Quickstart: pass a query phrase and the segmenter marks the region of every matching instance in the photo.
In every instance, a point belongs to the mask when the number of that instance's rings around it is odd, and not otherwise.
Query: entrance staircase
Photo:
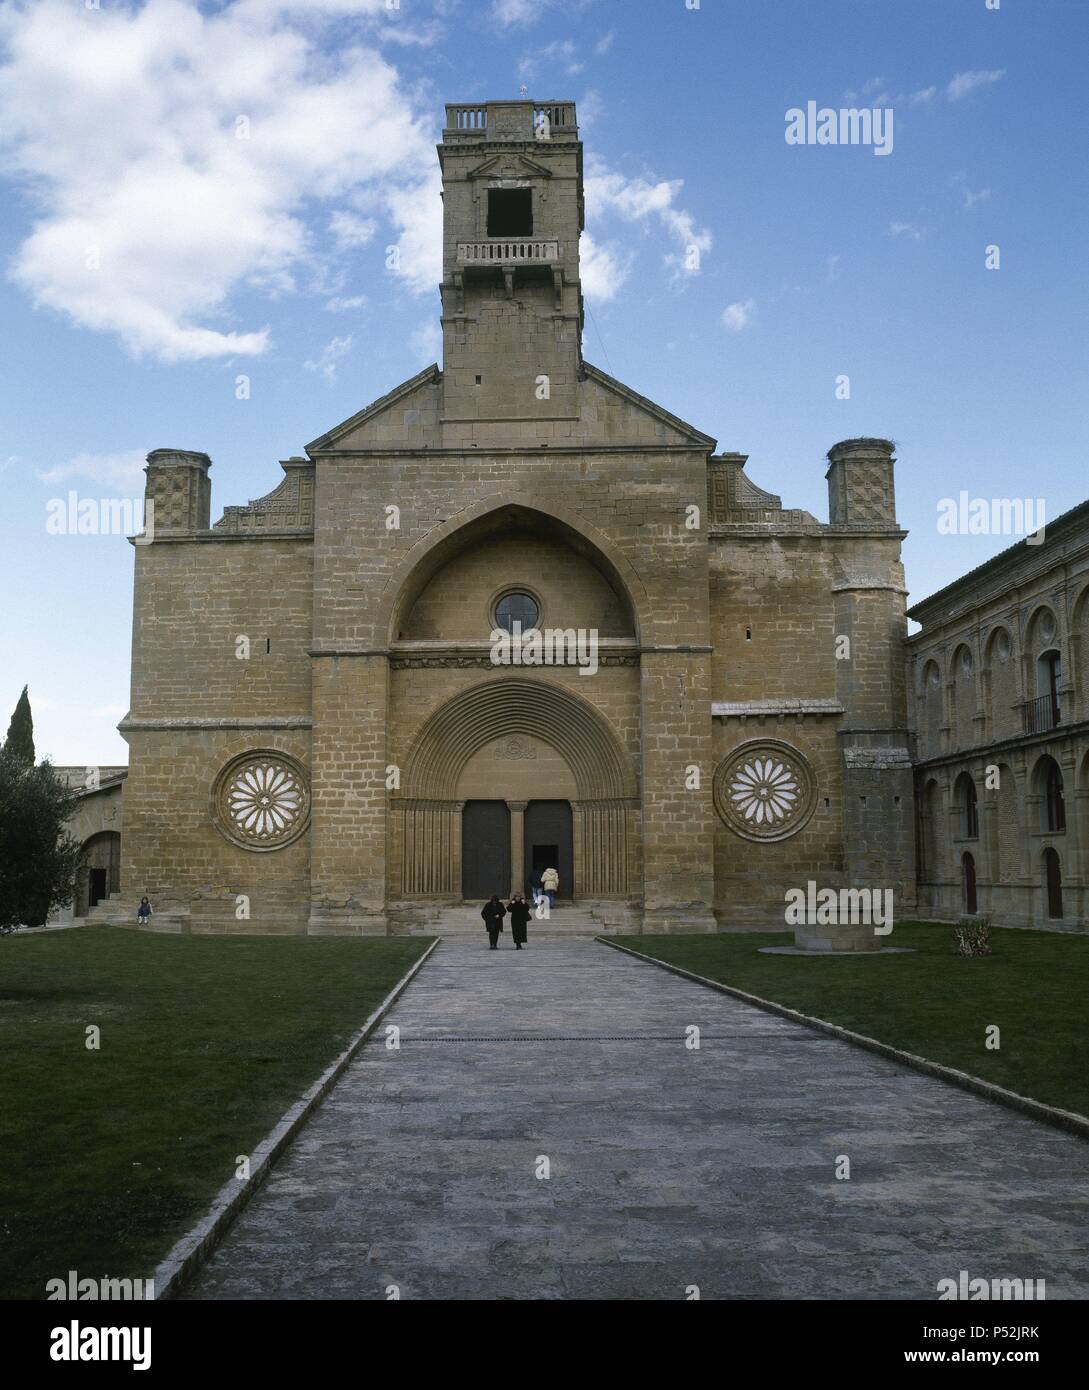
[[[122,893],[113,893],[107,898],[101,900],[81,918],[76,920],[79,925],[106,924],[138,929],[134,902],[124,903]],[[166,933],[183,933],[189,930],[189,914],[183,911],[171,912],[153,912],[148,930]]]
[[[635,933],[640,930],[637,913],[625,904],[561,904],[553,908],[547,920],[531,916],[527,929],[529,938],[540,937],[588,936]],[[430,908],[390,908],[387,927],[392,935],[485,936],[485,929],[480,914],[482,903],[456,905],[436,905]],[[504,936],[510,935],[509,919],[503,919]]]
[[[81,920],[83,924],[120,924],[122,919],[134,914],[129,914],[122,901],[122,894],[117,892],[99,900],[97,904],[89,909]]]

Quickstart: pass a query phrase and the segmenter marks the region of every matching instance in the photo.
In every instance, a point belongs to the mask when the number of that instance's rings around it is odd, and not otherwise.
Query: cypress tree
[[[11,718],[2,751],[20,763],[32,767],[35,761],[35,751],[33,737],[33,722],[28,693],[28,686],[24,686]]]

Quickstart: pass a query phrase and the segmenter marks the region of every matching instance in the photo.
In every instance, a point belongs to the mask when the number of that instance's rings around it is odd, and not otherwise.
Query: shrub
[[[963,918],[955,928],[955,935],[958,954],[965,956],[989,956],[992,952],[990,941],[990,919],[986,917]]]

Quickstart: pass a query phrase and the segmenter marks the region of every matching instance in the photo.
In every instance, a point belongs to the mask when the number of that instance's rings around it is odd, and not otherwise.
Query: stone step
[[[629,911],[623,907],[603,915],[601,911],[585,907],[558,905],[546,919],[531,916],[527,930],[531,936],[587,936],[636,930]],[[389,932],[396,935],[485,936],[485,930],[479,907],[475,905],[445,906],[390,915]],[[509,936],[510,929],[509,920],[504,919],[503,935]]]

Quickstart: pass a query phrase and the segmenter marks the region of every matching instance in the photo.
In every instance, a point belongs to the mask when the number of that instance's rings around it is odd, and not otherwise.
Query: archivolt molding
[[[453,697],[432,714],[417,735],[407,759],[401,796],[434,800],[454,800],[459,776],[472,755],[487,743],[515,733],[539,738],[553,747],[566,760],[575,778],[579,800],[634,798],[638,792],[630,761],[604,717],[586,700],[551,682],[515,677],[482,682]]]

